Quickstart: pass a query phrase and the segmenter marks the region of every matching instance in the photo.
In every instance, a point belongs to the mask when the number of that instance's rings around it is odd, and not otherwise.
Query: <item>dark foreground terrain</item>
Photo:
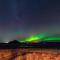
[[[60,42],[45,42],[31,43],[20,43],[15,40],[14,41],[7,43],[0,43],[0,60],[60,60]]]
[[[12,41],[8,43],[0,43],[0,48],[4,48],[2,49],[6,48],[10,49],[8,48],[14,48],[12,49],[17,48],[52,48],[57,49],[55,48],[60,49],[60,41],[52,42],[47,42],[41,41],[43,42],[39,42],[35,43],[37,42],[33,43],[32,42],[30,43],[23,43],[17,41],[17,40],[13,40],[15,41]]]

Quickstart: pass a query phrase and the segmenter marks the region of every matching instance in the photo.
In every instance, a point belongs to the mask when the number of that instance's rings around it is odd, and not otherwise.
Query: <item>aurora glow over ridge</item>
[[[52,36],[54,35],[50,36],[47,34],[37,34],[33,35],[19,39],[17,40],[20,42],[34,42],[37,41],[35,42],[44,41],[60,41],[60,37],[56,37]]]
[[[30,36],[19,39],[18,41],[23,42],[32,42],[40,40],[48,35],[44,34],[36,34],[31,36]]]

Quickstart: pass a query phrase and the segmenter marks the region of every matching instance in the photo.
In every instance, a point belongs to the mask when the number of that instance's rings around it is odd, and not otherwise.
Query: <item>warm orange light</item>
[[[33,49],[27,50],[27,51],[32,51],[32,53],[28,53],[24,55],[21,54],[22,52],[19,51],[23,51],[22,49],[17,49],[18,50],[18,52],[17,52],[17,56],[14,58],[14,60],[60,60],[60,51],[56,51],[52,49],[51,50],[49,49],[47,50],[47,49],[45,50],[43,49],[42,50],[40,49],[40,50],[39,49],[33,50]],[[14,55],[13,54],[12,51],[7,49],[7,50],[2,49],[2,50],[0,49],[0,60],[8,60],[11,59]],[[14,52],[16,51],[16,49],[15,50],[13,49]],[[25,51],[26,51],[26,50]],[[20,54],[20,55],[19,55]]]

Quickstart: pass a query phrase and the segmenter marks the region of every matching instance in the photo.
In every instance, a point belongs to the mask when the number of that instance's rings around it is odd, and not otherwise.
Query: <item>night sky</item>
[[[11,40],[15,39],[19,37],[22,37],[27,35],[36,33],[41,32],[49,32],[54,33],[52,32],[60,33],[60,1],[58,0],[0,0],[0,42],[7,42]]]

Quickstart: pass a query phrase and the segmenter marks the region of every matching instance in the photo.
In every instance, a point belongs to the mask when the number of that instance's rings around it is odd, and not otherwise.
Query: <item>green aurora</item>
[[[37,41],[35,42],[42,41],[60,41],[60,37],[49,36],[48,34],[36,34],[34,35],[33,35],[26,37],[18,39],[19,42],[34,42]]]

